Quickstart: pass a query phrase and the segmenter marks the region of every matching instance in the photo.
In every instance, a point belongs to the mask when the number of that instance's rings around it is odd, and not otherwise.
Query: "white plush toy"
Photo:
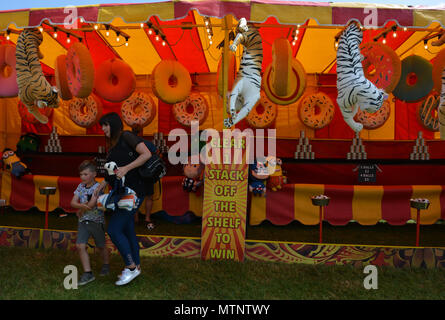
[[[121,179],[114,177],[118,168],[115,162],[109,162],[104,165],[104,167],[107,173],[111,178],[112,189],[110,193],[99,196],[97,202],[97,206],[99,210],[105,210],[109,209],[114,211],[116,209],[116,205],[120,209],[124,209],[128,211],[132,211],[136,207],[137,197],[135,191],[129,188],[124,186],[125,176]]]
[[[337,85],[338,93],[337,102],[342,113],[344,120],[355,132],[359,132],[363,129],[363,125],[354,121],[354,117],[358,111],[358,106],[362,110],[373,113],[379,110],[388,96],[383,90],[379,89],[369,80],[365,77],[362,65],[362,58],[359,47],[362,41],[363,36],[362,31],[356,22],[352,22],[346,28],[340,37],[337,54]]]
[[[262,39],[257,28],[248,24],[245,18],[241,18],[237,27],[237,33],[233,43],[229,46],[230,50],[235,52],[240,42],[244,47],[243,53],[236,81],[229,96],[230,117],[224,120],[224,125],[229,128],[237,123],[247,116],[260,98],[261,78],[262,63],[263,57]]]

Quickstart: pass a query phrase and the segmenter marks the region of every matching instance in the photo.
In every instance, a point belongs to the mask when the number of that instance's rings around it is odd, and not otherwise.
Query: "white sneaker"
[[[131,271],[130,269],[126,268],[125,268],[122,273],[119,277],[119,279],[115,284],[119,286],[122,285],[124,285],[130,282],[139,275],[140,275],[141,271],[137,268],[134,269],[136,270]]]

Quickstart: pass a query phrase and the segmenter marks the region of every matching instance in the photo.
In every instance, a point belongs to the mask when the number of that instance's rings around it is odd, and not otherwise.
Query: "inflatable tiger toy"
[[[58,92],[57,87],[52,87],[45,78],[41,66],[39,58],[44,58],[39,49],[40,44],[43,40],[43,34],[36,28],[29,28],[22,31],[18,38],[16,46],[16,59],[17,81],[19,92],[18,96],[23,103],[39,122],[44,123],[48,123],[48,118],[39,112],[37,107],[42,108],[46,107],[55,108],[59,107]]]
[[[362,65],[362,58],[359,47],[363,37],[362,31],[356,22],[351,22],[340,36],[337,54],[337,87],[338,93],[337,102],[342,113],[344,120],[355,132],[359,132],[363,129],[363,125],[354,121],[354,117],[358,111],[358,107],[363,110],[373,113],[379,110],[388,96],[383,90],[379,89],[369,80],[365,77]]]
[[[252,25],[247,25],[246,18],[241,18],[237,28],[237,33],[233,43],[229,46],[230,50],[235,52],[240,42],[244,47],[243,54],[235,83],[229,97],[230,117],[224,120],[224,125],[229,128],[237,123],[247,116],[260,98],[261,76],[262,64],[263,56],[262,39],[258,30]]]

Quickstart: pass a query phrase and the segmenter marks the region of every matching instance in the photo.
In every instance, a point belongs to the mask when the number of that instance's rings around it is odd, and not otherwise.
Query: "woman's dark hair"
[[[123,125],[122,121],[120,117],[117,113],[113,112],[104,115],[100,118],[99,123],[101,126],[105,124],[109,125],[110,127],[110,136],[109,140],[110,148],[114,146],[115,146],[118,141],[123,129]]]

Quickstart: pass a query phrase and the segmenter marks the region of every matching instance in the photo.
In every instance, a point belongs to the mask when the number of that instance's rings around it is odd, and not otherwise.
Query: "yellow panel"
[[[296,58],[303,64],[304,68],[307,73],[321,73],[332,61],[336,59],[336,52],[334,46],[334,38],[340,29],[315,29],[307,28],[305,31],[302,43],[297,54]],[[309,22],[309,26],[317,25],[315,21],[311,19]]]
[[[13,24],[18,28],[22,28],[28,26],[29,22],[29,12],[28,10],[26,11],[8,12],[0,13],[0,30],[5,30],[8,28],[9,24]]]
[[[16,97],[14,98],[0,98],[0,151],[7,147],[16,150],[16,146],[21,134],[21,119],[17,108],[18,102],[18,98]]]
[[[35,192],[34,196],[35,200],[34,205],[41,211],[46,211],[46,195],[41,195],[39,191],[39,187],[56,187],[56,193],[49,196],[48,211],[53,211],[59,207],[60,197],[60,192],[58,186],[58,176],[34,175],[33,178],[35,188]]]
[[[124,61],[130,65],[136,75],[144,75],[151,74],[153,69],[161,60],[157,52],[143,29],[138,28],[136,29],[124,29],[122,30],[130,36],[128,43],[129,45],[125,47],[125,39],[121,36],[119,42],[117,42],[114,32],[111,32],[109,37],[106,37],[106,30],[101,30],[100,32],[105,40],[108,42]],[[139,26],[139,24],[126,24],[121,18],[117,18],[111,23],[115,26]]]
[[[61,135],[86,135],[86,129],[81,127],[77,125],[70,119],[69,114],[69,101],[61,101],[59,108],[54,109],[53,114],[53,126],[57,128],[57,132]]]
[[[306,22],[307,18],[312,18],[316,20],[321,24],[332,24],[332,8],[328,6],[307,6],[289,5],[265,4],[253,2],[251,5],[251,14],[250,21],[263,22],[270,16],[274,16],[282,23],[286,24],[287,23],[293,24]]]
[[[408,6],[404,5],[392,4],[380,4],[366,3],[362,3],[356,2],[358,3],[348,2],[337,2],[335,3],[331,2],[330,5],[331,7],[335,7],[356,8],[373,8],[400,9],[406,9],[411,10]]]
[[[125,5],[107,6],[103,6],[99,8],[98,17],[98,22],[104,23],[108,23],[113,21],[117,17],[121,17],[125,22],[129,23],[140,22],[144,22],[148,20],[152,15],[156,15],[163,20],[174,20],[174,6],[173,2],[163,2],[161,3],[153,3],[139,4]]]
[[[383,186],[363,186],[356,185],[354,188],[354,192],[352,204],[353,214],[353,219],[357,221],[362,225],[375,225],[381,218],[381,206],[383,194],[384,193]]]
[[[441,22],[445,20],[445,11],[443,10],[427,10],[424,9],[420,10],[414,10],[413,15],[413,25],[417,27],[425,27],[430,26],[431,22],[436,21]]]
[[[439,50],[439,48],[429,45],[429,49],[425,51],[423,39],[432,33],[430,30],[425,32],[421,31],[417,31],[398,48],[396,49],[396,53],[403,59],[410,55],[418,55],[428,60],[430,60],[435,57]],[[431,29],[439,27],[439,23],[434,23],[429,26]]]
[[[59,55],[63,55],[67,53],[67,50],[60,45],[52,36],[45,32],[44,34],[43,32],[43,41],[41,45],[40,44],[40,49],[44,56],[42,60],[40,61],[52,68],[55,68],[55,63],[56,59]]]

